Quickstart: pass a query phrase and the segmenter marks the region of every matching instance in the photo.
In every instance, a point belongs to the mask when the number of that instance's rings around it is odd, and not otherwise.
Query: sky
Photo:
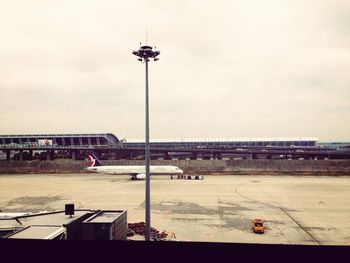
[[[350,141],[350,0],[220,0],[216,1],[196,0],[159,1],[155,0],[134,1],[104,0],[74,0],[46,1],[42,0],[10,1],[0,0],[0,134],[93,133],[114,133],[118,138],[143,139],[145,131],[145,68],[131,52],[140,48],[140,42],[154,47],[161,52],[158,61],[149,63],[150,115],[150,139],[173,138],[198,138],[315,137],[322,141]]]

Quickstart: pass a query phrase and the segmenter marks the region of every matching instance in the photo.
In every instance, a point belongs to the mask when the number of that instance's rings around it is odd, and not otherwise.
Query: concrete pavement
[[[175,233],[178,240],[189,241],[251,243],[282,244],[350,245],[350,177],[304,176],[263,176],[259,174],[246,176],[205,176],[205,180],[171,180],[166,176],[151,176],[151,226],[157,229]],[[144,221],[144,196],[145,181],[131,181],[128,176],[118,176],[94,174],[23,174],[21,175],[0,175],[0,209],[4,212],[37,212],[41,210],[53,210],[64,209],[65,203],[75,203],[76,208],[107,209],[128,209],[128,223]],[[255,218],[265,219],[266,234],[254,234],[251,230],[251,221]]]

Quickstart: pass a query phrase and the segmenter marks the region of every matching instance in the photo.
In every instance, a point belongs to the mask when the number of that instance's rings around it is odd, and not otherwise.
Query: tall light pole
[[[161,53],[159,51],[155,50],[150,46],[145,45],[140,47],[139,51],[133,51],[132,53],[137,56],[138,56],[138,60],[145,63],[145,166],[146,176],[145,199],[145,237],[146,241],[150,241],[151,218],[150,217],[150,165],[149,142],[149,113],[148,78],[148,63],[150,58],[153,58],[154,62],[158,60],[157,56]]]

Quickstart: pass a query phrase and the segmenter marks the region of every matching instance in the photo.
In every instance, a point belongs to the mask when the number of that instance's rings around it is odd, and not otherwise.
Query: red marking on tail
[[[90,155],[88,155],[90,167],[93,167],[95,164],[95,159]]]

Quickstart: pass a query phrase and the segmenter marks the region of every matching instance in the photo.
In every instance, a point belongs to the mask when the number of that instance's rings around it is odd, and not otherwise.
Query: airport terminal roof
[[[169,142],[241,142],[245,141],[250,142],[270,142],[277,141],[275,142],[284,141],[314,141],[318,141],[318,139],[314,137],[279,137],[271,138],[267,137],[251,138],[245,137],[241,137],[239,138],[186,138],[164,139],[150,139],[150,142],[154,143]],[[145,140],[143,139],[126,139],[126,142],[130,143],[137,142],[145,142]]]
[[[118,144],[119,140],[117,136],[112,133],[93,133],[89,134],[83,133],[85,134],[32,134],[10,135],[0,135],[0,144],[18,143],[17,144],[32,142],[36,142],[43,139],[48,140],[53,140],[53,143],[58,145],[65,144],[83,145],[89,144],[100,145],[98,144],[109,145],[113,145]]]
[[[85,134],[26,134],[8,135],[0,135],[0,138],[28,138],[26,137],[34,138],[38,138],[57,137],[91,137],[106,136],[110,136],[116,138],[118,141],[118,138],[112,133],[91,133],[87,134],[83,133]]]

